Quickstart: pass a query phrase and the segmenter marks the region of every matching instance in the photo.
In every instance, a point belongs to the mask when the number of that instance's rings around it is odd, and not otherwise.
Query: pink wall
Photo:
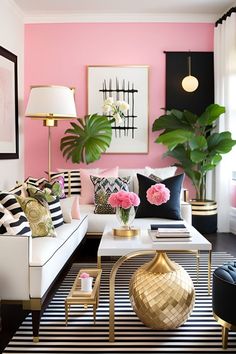
[[[159,109],[165,105],[165,55],[162,51],[213,51],[213,24],[146,23],[82,23],[78,24],[38,24],[26,25],[25,32],[25,101],[27,102],[30,85],[51,84],[71,86],[76,88],[76,100],[78,117],[86,114],[86,65],[134,64],[139,65],[145,64],[150,66],[149,88],[149,141],[149,154],[143,155],[116,155],[104,154],[101,159],[90,166],[95,167],[108,167],[116,165],[125,168],[152,166],[152,167],[169,165],[171,161],[161,157],[164,150],[162,146],[154,143],[155,135],[151,131],[152,122],[163,112]],[[41,176],[47,168],[47,131],[40,122],[26,118],[25,125],[25,175]],[[77,168],[79,166],[65,161],[59,148],[60,139],[69,125],[65,122],[60,122],[57,128],[53,128],[52,135],[53,144],[52,155],[52,165],[53,171],[58,167]]]

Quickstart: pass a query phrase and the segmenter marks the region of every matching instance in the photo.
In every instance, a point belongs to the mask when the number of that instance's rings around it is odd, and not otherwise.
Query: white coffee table
[[[160,223],[166,224],[166,219],[139,219],[135,219],[133,226],[140,229],[140,234],[137,236],[128,238],[113,236],[112,229],[117,227],[120,225],[111,224],[107,224],[104,230],[99,246],[97,255],[98,267],[102,268],[102,257],[109,256],[117,256],[121,257],[114,265],[111,272],[110,281],[110,314],[109,337],[110,341],[114,341],[115,335],[114,323],[115,317],[114,305],[115,285],[115,279],[118,268],[127,260],[140,255],[153,254],[158,251],[163,252],[173,251],[182,252],[192,252],[196,254],[197,264],[197,273],[198,275],[199,268],[200,252],[204,251],[208,252],[208,292],[210,295],[211,264],[211,253],[212,247],[211,243],[192,226],[182,221],[167,221],[174,224],[178,223],[185,224],[190,231],[191,236],[191,240],[186,242],[153,242],[148,233],[151,224]]]

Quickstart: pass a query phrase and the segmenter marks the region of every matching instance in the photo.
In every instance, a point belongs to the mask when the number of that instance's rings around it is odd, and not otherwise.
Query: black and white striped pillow
[[[48,207],[51,215],[53,226],[56,228],[62,225],[63,225],[64,221],[63,220],[63,216],[61,208],[60,201],[59,197],[55,197],[57,198],[53,201],[52,202],[48,202]]]
[[[47,181],[46,178],[43,177],[39,178],[28,177],[25,181],[25,183],[31,184],[31,185],[39,187],[40,185],[41,184],[46,181]]]
[[[80,195],[81,193],[81,182],[80,171],[78,170],[63,170],[65,171],[53,172],[49,175],[52,177],[64,176],[64,187],[66,196],[76,195]]]
[[[4,207],[5,208],[12,213],[13,216],[16,217],[23,215],[23,216],[25,215],[20,205],[17,200],[15,195],[9,192],[1,191],[0,194],[0,202]]]
[[[13,215],[4,205],[0,203],[0,234],[7,235],[18,235],[31,236],[32,234],[29,223],[23,211],[17,213]],[[2,194],[2,192],[0,192],[0,197]],[[17,209],[18,211],[18,207],[14,209],[16,210]],[[8,203],[9,201],[11,199],[8,199]],[[17,201],[15,202],[19,204]],[[11,206],[12,207],[13,203]]]

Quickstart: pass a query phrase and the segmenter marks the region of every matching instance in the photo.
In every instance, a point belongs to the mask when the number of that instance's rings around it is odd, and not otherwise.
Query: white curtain
[[[215,28],[214,37],[214,57],[215,79],[215,102],[226,107],[226,112],[220,119],[218,126],[218,131],[221,132],[227,130],[231,131],[234,139],[236,138],[236,13],[232,13],[230,16]],[[229,232],[230,228],[231,191],[232,170],[236,170],[236,153],[235,148],[228,154],[224,155],[220,164],[215,171],[215,198],[218,204],[218,232]]]

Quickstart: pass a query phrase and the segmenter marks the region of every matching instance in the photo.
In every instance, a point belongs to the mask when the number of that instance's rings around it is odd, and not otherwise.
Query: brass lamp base
[[[132,228],[128,227],[126,228],[117,228],[113,229],[113,236],[126,237],[130,237],[137,236],[139,234],[140,230],[136,228]]]

